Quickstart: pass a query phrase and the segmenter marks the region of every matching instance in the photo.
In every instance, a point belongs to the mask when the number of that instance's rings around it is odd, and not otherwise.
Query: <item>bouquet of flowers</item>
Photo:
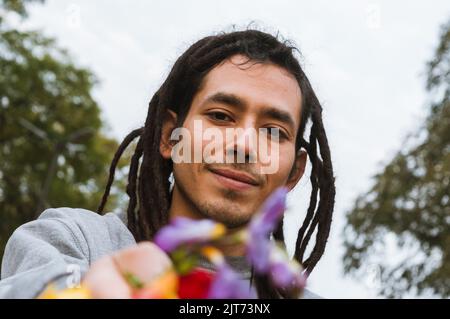
[[[245,248],[245,255],[255,274],[266,276],[275,287],[288,291],[293,295],[300,296],[305,286],[306,277],[300,264],[290,259],[282,245],[270,238],[285,210],[285,204],[287,189],[279,187],[264,203],[260,211],[256,213],[246,228],[236,233],[228,234],[223,224],[210,220],[193,220],[179,217],[174,219],[155,235],[154,243],[169,255],[174,266],[156,278],[151,283],[143,284],[135,275],[128,273],[124,275],[134,292],[133,297],[137,299],[196,298],[245,299],[257,297],[255,292],[227,262],[220,248],[227,244],[243,244]],[[76,288],[70,288],[60,291],[50,287],[41,294],[40,298],[50,299],[55,298],[90,298],[90,291],[85,287],[81,286]],[[198,267],[198,263],[201,258],[206,258],[214,266],[215,272]]]

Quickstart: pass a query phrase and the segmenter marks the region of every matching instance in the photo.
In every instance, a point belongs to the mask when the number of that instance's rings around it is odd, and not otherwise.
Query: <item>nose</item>
[[[257,159],[257,136],[255,127],[252,125],[248,125],[244,127],[230,128],[233,132],[230,131],[226,132],[226,157],[227,163],[256,163]]]

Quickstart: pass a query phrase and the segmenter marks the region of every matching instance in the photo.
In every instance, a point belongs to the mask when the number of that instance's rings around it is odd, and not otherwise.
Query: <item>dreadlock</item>
[[[131,160],[127,189],[127,193],[130,198],[127,211],[128,227],[137,241],[151,240],[156,232],[169,221],[170,193],[169,175],[172,173],[173,161],[163,159],[159,151],[163,120],[169,108],[177,114],[178,124],[181,126],[188,112],[194,96],[199,89],[206,74],[225,59],[237,54],[245,55],[249,60],[260,63],[273,63],[289,71],[297,79],[302,95],[302,108],[301,121],[296,140],[296,150],[304,149],[308,154],[312,166],[310,180],[312,187],[309,206],[304,220],[299,230],[295,246],[294,258],[302,264],[307,274],[310,274],[323,254],[330,230],[335,196],[335,184],[329,146],[322,120],[322,108],[307,78],[293,52],[298,50],[287,41],[281,41],[269,34],[256,30],[245,30],[219,34],[203,38],[192,45],[178,58],[165,81],[150,101],[145,126],[130,133],[120,145],[111,163],[109,179],[98,212],[102,214],[114,179],[114,171],[123,152],[134,139],[138,138],[137,145]],[[259,298],[278,298],[289,297],[289,294],[274,288],[266,276],[252,275]],[[282,219],[273,235],[279,241],[284,241]],[[315,243],[308,258],[304,257],[307,245],[316,230]],[[309,121],[311,122],[308,142],[304,138],[306,126]]]

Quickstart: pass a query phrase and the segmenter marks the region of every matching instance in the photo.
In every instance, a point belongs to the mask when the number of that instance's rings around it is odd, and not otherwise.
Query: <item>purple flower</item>
[[[266,200],[258,214],[250,221],[248,237],[246,246],[247,252],[247,258],[254,268],[256,273],[261,274],[267,274],[270,278],[274,285],[280,288],[295,289],[303,289],[305,285],[306,281],[305,277],[302,273],[302,267],[294,260],[290,260],[285,251],[270,239],[270,235],[275,229],[285,210],[285,203],[287,192],[287,188],[279,188]]]
[[[302,290],[305,286],[306,282],[306,277],[302,272],[302,266],[296,261],[290,259],[285,250],[279,247],[275,242],[265,238],[266,239],[254,241],[248,246],[254,250],[251,251],[254,255],[251,262],[258,274],[267,274],[276,287],[282,288]]]
[[[250,232],[252,236],[262,236],[267,237],[273,232],[284,213],[286,206],[285,207],[286,196],[288,192],[287,188],[283,187],[280,187],[273,192],[264,203],[260,211],[255,215],[250,223]]]
[[[247,258],[250,263],[254,266],[256,272],[263,273],[267,272],[269,265],[270,244],[270,240],[266,237],[260,238],[256,238],[253,236],[251,236],[249,241],[247,244]]]
[[[303,289],[306,284],[306,276],[302,272],[302,267],[295,260],[290,260],[285,251],[272,243],[269,263],[269,276],[274,284],[276,286],[280,288]]]
[[[168,225],[164,227],[155,235],[154,242],[162,249],[167,252],[171,252],[172,251],[181,245],[186,244],[202,243],[211,240],[216,239],[226,233],[226,229],[224,225],[210,220],[194,220],[182,217],[177,217]]]
[[[208,295],[208,299],[252,299],[256,298],[256,294],[254,290],[250,285],[249,282],[243,279],[229,266],[225,263],[223,263],[218,266],[216,270],[216,274],[212,283]]]
[[[250,263],[255,267],[255,271],[259,273],[265,273],[268,271],[270,250],[270,242],[269,235],[273,232],[284,212],[285,208],[285,203],[287,192],[287,188],[278,188],[264,203],[261,210],[254,216],[249,226],[249,237],[247,243],[247,257]]]

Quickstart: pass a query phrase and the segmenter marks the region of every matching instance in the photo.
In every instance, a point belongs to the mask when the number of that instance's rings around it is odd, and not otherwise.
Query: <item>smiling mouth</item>
[[[253,177],[245,173],[237,171],[225,169],[209,169],[210,172],[213,173],[216,178],[221,184],[227,188],[230,188],[241,191],[256,187],[259,185],[259,182]]]

